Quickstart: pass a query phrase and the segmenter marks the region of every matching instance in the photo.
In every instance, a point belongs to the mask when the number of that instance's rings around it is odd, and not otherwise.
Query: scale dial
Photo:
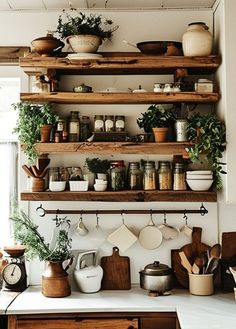
[[[26,277],[26,273],[24,265],[16,263],[11,263],[7,265],[6,265],[3,270],[2,273],[2,277],[5,283],[6,287],[6,288],[10,289],[19,287],[25,279]]]

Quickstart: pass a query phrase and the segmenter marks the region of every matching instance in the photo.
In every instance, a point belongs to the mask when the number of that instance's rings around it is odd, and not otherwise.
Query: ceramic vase
[[[93,35],[71,35],[73,36],[68,36],[67,39],[66,39],[72,49],[75,53],[96,53],[97,50],[101,43],[101,39],[99,36]]]

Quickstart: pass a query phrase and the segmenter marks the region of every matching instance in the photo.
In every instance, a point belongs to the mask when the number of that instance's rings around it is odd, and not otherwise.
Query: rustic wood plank
[[[187,142],[176,142],[154,143],[141,143],[119,142],[78,142],[74,143],[70,142],[67,143],[39,143],[35,145],[38,154],[57,153],[65,153],[76,152],[82,154],[103,154],[107,155],[120,154],[165,154],[182,155],[186,156],[186,149],[194,144]]]
[[[8,315],[8,329],[17,329],[17,316],[15,315]]]
[[[178,103],[182,102],[201,103],[211,103],[219,101],[220,95],[217,93],[196,93],[198,92],[160,93],[149,92],[141,93],[101,93],[97,92],[91,93],[58,92],[52,92],[50,93],[21,93],[21,100],[25,101],[38,102],[51,102],[65,104],[142,104],[165,103]]]
[[[127,190],[123,191],[114,191],[97,192],[93,191],[81,192],[73,192],[69,191],[57,192],[52,192],[48,191],[42,192],[34,192],[26,191],[21,193],[21,200],[24,201],[97,201],[120,202],[149,202],[153,201],[164,202],[217,202],[217,196],[216,192],[210,191],[199,192],[193,191],[157,191],[159,190],[147,191],[140,190],[136,191]]]
[[[60,71],[60,74],[99,74],[103,73],[108,74],[112,74],[115,72],[121,74],[162,74],[173,73],[178,68],[185,68],[190,70],[189,73],[205,72],[205,74],[214,72],[219,67],[220,61],[219,57],[215,56],[215,55],[203,57],[165,56],[141,55],[137,53],[103,53],[103,58],[98,59],[76,60],[70,60],[66,58],[56,57],[40,57],[30,56],[20,59],[20,65],[27,74],[35,74],[35,70],[44,69],[48,70],[53,69]]]

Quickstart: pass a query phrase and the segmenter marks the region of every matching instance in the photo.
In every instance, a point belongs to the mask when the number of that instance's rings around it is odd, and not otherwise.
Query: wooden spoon
[[[209,251],[209,257],[207,265],[205,271],[205,273],[212,273],[214,266],[214,270],[217,267],[215,259],[218,260],[220,258],[221,252],[221,245],[219,244],[214,244]]]
[[[181,258],[181,263],[186,270],[187,268],[188,273],[192,273],[192,266],[188,260],[184,252],[182,250],[180,253],[179,251],[180,260]]]
[[[28,176],[35,178],[36,178],[36,177],[33,172],[30,166],[29,168],[27,165],[22,165],[22,169],[26,172]]]

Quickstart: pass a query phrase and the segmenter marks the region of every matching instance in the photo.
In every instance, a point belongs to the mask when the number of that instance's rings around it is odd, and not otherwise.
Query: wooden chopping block
[[[236,232],[223,232],[222,235],[222,259],[228,259],[235,258],[236,256]]]
[[[180,257],[179,256],[179,252],[183,250],[185,254],[191,265],[193,265],[195,258],[199,256],[203,253],[210,249],[210,246],[206,245],[207,244],[201,242],[201,240],[202,228],[198,227],[194,227],[193,229],[192,238],[192,242],[183,246],[180,249],[171,251],[171,264],[177,280],[182,287],[187,288],[189,287],[189,282],[188,273],[186,269],[182,266]]]
[[[106,256],[101,258],[101,266],[103,269],[103,277],[101,285],[101,288],[105,290],[127,290],[131,288],[130,265],[130,261],[129,257],[125,256],[120,256],[119,253],[119,248],[117,247],[113,247],[113,254],[110,256]]]

